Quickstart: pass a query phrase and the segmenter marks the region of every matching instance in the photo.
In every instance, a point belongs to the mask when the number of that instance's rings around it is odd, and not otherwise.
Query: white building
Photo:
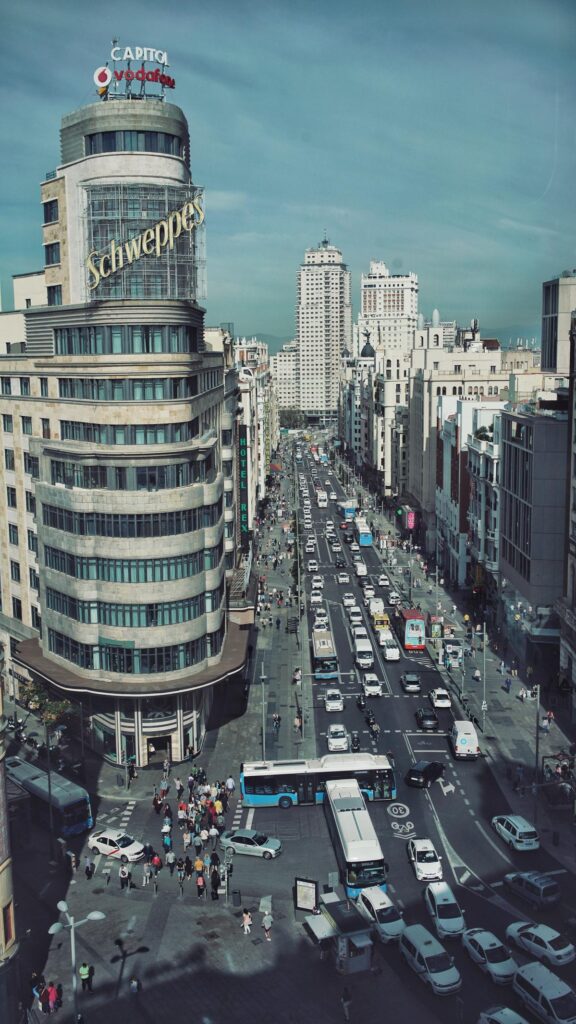
[[[546,372],[567,374],[570,364],[570,336],[572,312],[576,307],[576,270],[566,270],[558,277],[544,283],[542,287],[542,332],[541,337],[542,359],[542,369]]]
[[[304,262],[299,269],[297,282],[296,337],[298,353],[299,407],[310,419],[322,422],[337,419],[340,363],[343,351],[351,347],[351,276],[342,258],[342,253],[325,238],[317,247],[306,250]]]
[[[468,516],[469,526],[469,545],[472,581],[483,607],[496,607],[500,588],[500,565],[499,552],[500,530],[500,454],[501,422],[500,413],[495,411],[492,423],[478,426],[475,422],[467,440],[468,458],[468,472],[470,480],[470,496]]]
[[[416,274],[397,275],[391,274],[384,261],[371,261],[369,273],[361,276],[361,303],[357,331],[359,348],[363,346],[367,330],[370,336],[370,342],[378,354],[383,353],[387,355],[393,351],[407,351],[412,347],[418,320],[418,278]]]
[[[294,340],[282,346],[278,353],[270,357],[270,370],[277,401],[278,409],[299,409],[299,365],[297,344]]]

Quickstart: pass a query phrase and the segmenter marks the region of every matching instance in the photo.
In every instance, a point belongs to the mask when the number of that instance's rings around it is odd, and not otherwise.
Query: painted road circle
[[[410,812],[408,806],[404,804],[400,803],[393,803],[387,807],[388,814],[396,818],[407,817]]]

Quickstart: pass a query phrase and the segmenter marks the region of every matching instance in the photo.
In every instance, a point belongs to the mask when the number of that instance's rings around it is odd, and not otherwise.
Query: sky
[[[1,63],[2,201],[0,205],[0,273],[4,309],[10,308],[11,276],[43,268],[40,183],[59,163],[59,128],[62,115],[97,100],[92,75],[109,57],[113,37],[123,45],[166,49],[176,86],[169,98],[184,110],[190,125],[193,179],[205,188],[208,285],[206,324],[233,322],[237,334],[261,334],[286,339],[293,337],[297,272],[306,252],[326,235],[341,251],[352,274],[354,317],[358,314],[360,279],[372,259],[383,260],[393,273],[418,273],[421,311],[466,323],[477,316],[484,337],[540,337],[541,282],[576,266],[576,61],[576,4],[571,0],[413,0],[409,5],[383,0],[249,0],[130,0],[89,4],[82,0],[21,0],[15,5],[3,0]]]

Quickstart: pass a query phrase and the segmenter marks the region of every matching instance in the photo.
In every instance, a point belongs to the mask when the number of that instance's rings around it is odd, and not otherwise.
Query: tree
[[[281,409],[279,412],[279,420],[280,426],[289,429],[296,429],[303,428],[306,424],[306,417],[299,409]]]
[[[62,724],[72,719],[76,712],[75,706],[69,701],[65,699],[54,699],[48,691],[36,681],[31,681],[26,684],[23,694],[24,700],[30,710],[35,712],[42,721],[50,725]]]

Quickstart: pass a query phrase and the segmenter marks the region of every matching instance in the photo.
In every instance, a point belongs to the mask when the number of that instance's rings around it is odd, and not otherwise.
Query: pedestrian
[[[200,837],[202,844],[202,849],[205,849],[208,843],[209,839],[209,831],[204,825],[200,831]]]
[[[214,865],[210,873],[211,894],[211,898],[214,902],[219,899],[220,878],[220,873],[218,867]]]
[[[264,915],[262,921],[262,926],[264,930],[265,936],[266,941],[271,941],[271,929],[273,922],[273,918],[270,912],[268,910]]]
[[[121,864],[119,871],[120,886],[121,890],[129,887],[130,873],[126,865]]]
[[[242,926],[244,931],[244,935],[248,935],[251,933],[252,917],[250,911],[244,907],[242,915]]]
[[[214,849],[211,854],[210,860],[211,866],[219,866],[220,864],[220,858],[218,852]]]
[[[152,804],[155,811],[157,815],[161,813],[160,812],[162,807],[162,801],[159,796],[155,792],[153,799]]]
[[[199,854],[202,850],[202,839],[199,833],[194,834],[193,844],[195,849],[196,854]]]
[[[49,1006],[49,1013],[51,1014],[55,1012],[58,1000],[58,993],[57,988],[53,980],[48,983],[47,989]]]
[[[184,791],[184,786],[179,778],[176,778],[174,781],[177,797],[179,801]]]
[[[163,863],[158,853],[155,853],[152,858],[151,863],[152,868],[155,876],[157,879],[159,871],[163,868]]]
[[[204,861],[201,855],[198,853],[194,862],[194,869],[197,876],[203,874],[204,868]]]
[[[504,687],[505,691],[509,694],[511,689],[512,681],[511,679],[508,675],[505,679],[504,683]]]
[[[78,972],[82,985],[82,991],[88,991],[92,992],[92,970],[85,961],[83,962],[79,968]]]
[[[350,989],[346,986],[343,990],[341,997],[341,1003],[343,1011],[344,1021],[349,1022],[350,1020],[350,1012],[352,1004],[352,997]]]
[[[276,619],[276,626],[277,630],[280,630],[281,622],[281,618],[278,616]]]
[[[281,717],[278,713],[274,713],[272,717],[273,719],[273,728],[275,732],[278,732],[280,728],[281,722]]]
[[[515,679],[518,675],[518,662],[517,658],[513,658],[511,666],[511,674]]]
[[[129,990],[131,994],[138,994],[141,989],[141,984],[136,976],[132,976],[129,982]]]
[[[150,882],[152,874],[152,868],[150,862],[145,862],[143,866],[143,871],[142,886],[146,887]]]
[[[186,879],[189,880],[191,879],[193,870],[193,865],[191,860],[189,856],[186,856],[184,863]]]
[[[163,762],[163,770],[164,776],[168,777],[169,776],[170,768],[170,762],[168,758],[165,758]]]
[[[176,856],[172,848],[166,854],[166,864],[168,865],[171,877],[173,876],[176,864]]]
[[[226,781],[226,789],[229,796],[235,791],[235,782],[232,776],[229,776]]]
[[[302,719],[301,714],[297,713],[295,716],[294,721],[294,727],[296,731],[297,732],[301,732],[302,728]]]
[[[522,687],[519,692],[519,699],[523,702],[524,702],[528,695],[527,690],[523,687]]]
[[[196,876],[197,898],[201,898],[206,895],[205,880],[203,873]]]
[[[219,836],[219,831],[214,822],[209,829],[209,836],[211,841],[212,849],[214,850],[217,844]]]
[[[501,675],[504,675],[505,669],[505,663],[502,659],[500,663],[499,670]]]
[[[95,865],[90,855],[85,855],[85,876],[87,880],[91,880],[93,876],[95,869]]]
[[[184,880],[185,876],[185,871],[184,860],[180,857],[177,861],[176,866],[178,880],[181,884]]]
[[[39,1001],[41,1009],[44,1014],[50,1014],[49,990],[48,985],[44,984],[40,986],[39,995]]]
[[[547,711],[546,716],[549,726],[550,726],[554,723],[555,719],[554,713],[551,709]]]
[[[524,768],[522,764],[518,764],[516,767],[516,773],[515,780],[513,786],[514,792],[519,792],[522,787],[524,775]]]

